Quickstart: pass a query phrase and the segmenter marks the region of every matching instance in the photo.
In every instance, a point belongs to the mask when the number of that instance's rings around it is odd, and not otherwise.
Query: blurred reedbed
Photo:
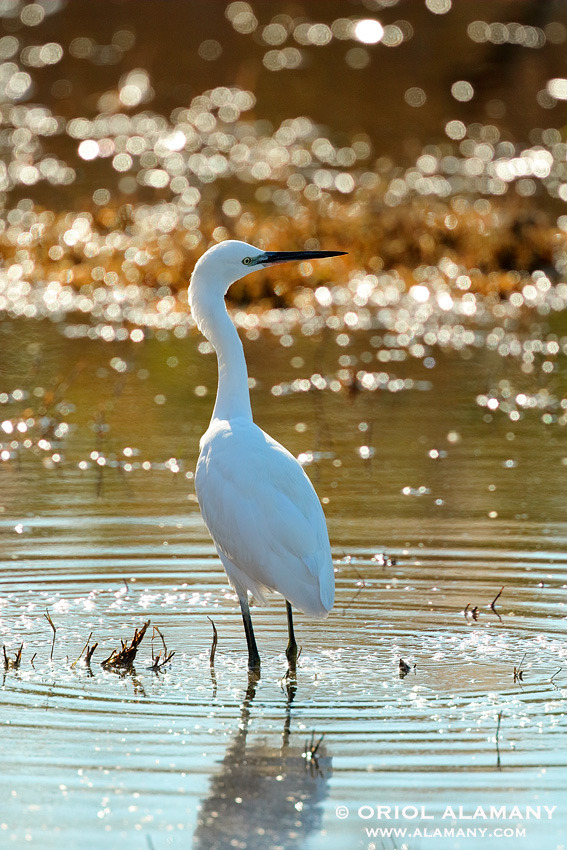
[[[564,10],[546,2],[484,3],[482,10],[444,0],[413,4],[368,0],[350,5],[314,2],[289,9],[283,4],[168,2],[168,17],[161,5],[105,2],[92,9],[60,0],[33,4],[7,0],[0,8],[4,36],[0,38],[0,193],[0,311],[30,317],[76,311],[96,317],[96,304],[111,298],[116,321],[123,321],[122,300],[152,305],[161,314],[187,307],[177,296],[186,289],[195,260],[214,242],[233,237],[277,250],[335,248],[350,253],[335,273],[334,286],[356,288],[366,274],[366,287],[384,291],[393,279],[400,292],[418,284],[460,300],[463,293],[505,298],[515,292],[514,307],[532,303],[544,277],[550,287],[563,280],[567,264],[565,200],[567,146],[562,128],[567,82],[560,76],[566,31]],[[277,273],[252,276],[231,289],[236,303],[261,302],[256,308],[318,306],[304,291],[328,285],[327,271],[304,263],[298,272],[300,286]],[[156,55],[155,37],[172,48]]]

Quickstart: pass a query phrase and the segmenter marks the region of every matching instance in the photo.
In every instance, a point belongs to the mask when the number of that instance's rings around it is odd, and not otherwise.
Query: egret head
[[[223,296],[231,284],[253,271],[277,264],[294,260],[298,261],[337,256],[346,253],[339,251],[297,251],[285,252],[263,251],[245,242],[234,240],[226,240],[208,249],[197,262],[191,280],[190,297],[192,301],[197,289],[222,291]]]

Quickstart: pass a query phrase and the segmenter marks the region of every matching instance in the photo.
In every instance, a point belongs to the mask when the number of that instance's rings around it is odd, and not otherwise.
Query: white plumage
[[[212,536],[229,577],[239,596],[248,590],[260,604],[265,602],[265,590],[277,591],[302,612],[313,617],[324,617],[332,607],[334,598],[334,579],[330,547],[324,515],[318,498],[310,481],[294,457],[283,447],[249,420],[213,420],[201,443],[201,453],[197,468],[195,485],[204,520]]]
[[[325,617],[332,607],[334,599],[334,574],[327,528],[323,511],[312,484],[299,463],[286,449],[264,432],[253,422],[250,404],[247,371],[241,342],[225,308],[224,295],[232,283],[255,269],[290,260],[334,256],[341,252],[264,252],[243,242],[227,241],[210,248],[197,263],[191,280],[190,303],[197,325],[216,350],[219,367],[219,385],[211,423],[201,440],[195,482],[197,496],[203,517],[228,576],[239,597],[248,643],[250,669],[259,670],[259,660],[247,602],[248,591],[259,603],[264,603],[266,590],[279,592],[292,605],[311,617]],[[287,655],[291,667],[297,655],[290,609],[287,605],[290,639]]]

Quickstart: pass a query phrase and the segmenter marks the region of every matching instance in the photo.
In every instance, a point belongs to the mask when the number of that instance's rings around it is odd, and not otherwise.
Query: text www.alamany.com
[[[461,838],[466,839],[477,838],[526,838],[526,828],[521,826],[513,827],[499,827],[492,829],[481,827],[445,827],[441,828],[429,827],[411,829],[407,827],[365,827],[365,832],[368,838],[434,838],[438,839],[449,838]]]

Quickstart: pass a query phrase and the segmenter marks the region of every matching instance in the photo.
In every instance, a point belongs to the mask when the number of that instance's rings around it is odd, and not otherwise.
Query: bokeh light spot
[[[364,19],[357,22],[354,27],[354,35],[357,40],[366,44],[376,44],[381,40],[384,34],[384,28],[379,21],[372,19]]]

